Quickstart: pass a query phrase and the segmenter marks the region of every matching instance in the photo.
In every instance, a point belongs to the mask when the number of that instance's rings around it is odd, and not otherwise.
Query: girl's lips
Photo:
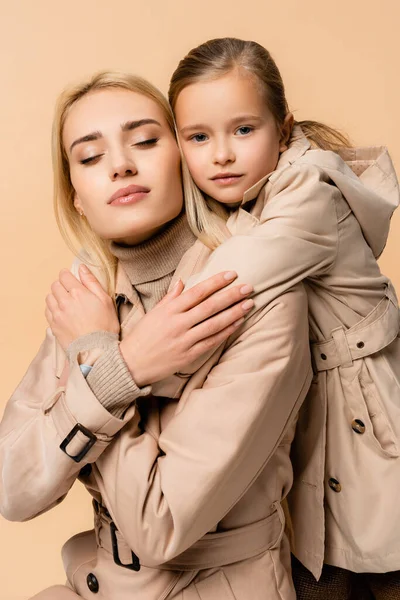
[[[219,185],[226,186],[231,185],[240,181],[243,176],[244,175],[229,175],[225,176],[217,177],[212,178],[212,181]]]
[[[146,197],[149,192],[145,191],[139,191],[137,192],[131,193],[125,196],[120,196],[110,202],[111,207],[112,206],[123,206],[133,204]]]

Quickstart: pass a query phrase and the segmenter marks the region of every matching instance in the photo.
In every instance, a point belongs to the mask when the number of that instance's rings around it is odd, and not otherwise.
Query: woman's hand
[[[233,272],[218,274],[182,293],[183,285],[180,280],[170,293],[138,322],[120,344],[120,350],[136,383],[140,387],[156,382],[180,370],[211,349],[215,348],[233,334],[244,321],[244,316],[254,305],[254,301],[245,298],[254,291],[251,286],[241,284],[219,292],[238,276]]]
[[[114,304],[110,296],[105,292],[97,279],[85,265],[80,265],[79,270],[81,282],[67,269],[61,271],[58,280],[51,285],[51,292],[46,298],[46,305],[45,316],[53,333],[64,350],[75,340],[80,336],[100,330],[119,334],[120,326]]]

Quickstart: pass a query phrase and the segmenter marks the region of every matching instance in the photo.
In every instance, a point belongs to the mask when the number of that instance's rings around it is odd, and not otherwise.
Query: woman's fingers
[[[176,312],[184,312],[198,305],[211,295],[233,282],[237,277],[237,273],[232,271],[223,272],[213,276],[189,289],[182,293],[180,297],[176,300],[174,308]]]
[[[59,310],[59,306],[57,301],[53,294],[48,294],[45,299],[46,305],[49,311],[54,315],[54,312]]]
[[[51,288],[52,294],[58,305],[61,307],[69,300],[69,293],[60,281],[56,280],[51,286]]]
[[[103,298],[106,293],[98,280],[95,276],[89,269],[86,265],[82,264],[79,267],[79,271],[81,282],[86,288],[100,298]]]
[[[59,274],[59,281],[70,294],[74,289],[82,289],[82,283],[67,269],[62,269]]]
[[[189,337],[191,345],[195,345],[199,341],[209,338],[231,326],[242,320],[247,313],[253,308],[255,302],[251,299],[247,299],[211,317],[195,326],[190,330]]]
[[[222,311],[224,311],[232,305],[242,301],[251,294],[254,290],[252,286],[245,284],[235,286],[215,294],[187,312],[187,316],[189,319],[189,325],[194,326]]]

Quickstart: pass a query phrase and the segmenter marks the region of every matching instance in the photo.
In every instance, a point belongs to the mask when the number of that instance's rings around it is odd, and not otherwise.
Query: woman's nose
[[[110,166],[110,178],[114,181],[119,178],[137,174],[137,169],[136,165],[132,159],[132,157],[127,156],[123,151],[114,156]]]

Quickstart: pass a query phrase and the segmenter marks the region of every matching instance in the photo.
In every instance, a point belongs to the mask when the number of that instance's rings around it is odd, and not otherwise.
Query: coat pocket
[[[198,594],[199,600],[236,600],[229,583],[224,573],[221,570],[214,573],[208,577],[197,582],[194,582],[194,586]]]
[[[356,378],[356,384],[366,409],[366,418],[368,422],[366,425],[370,428],[371,436],[382,452],[389,457],[399,457],[399,451],[396,437],[382,401],[377,387],[369,372],[366,363],[362,361],[361,367]]]

